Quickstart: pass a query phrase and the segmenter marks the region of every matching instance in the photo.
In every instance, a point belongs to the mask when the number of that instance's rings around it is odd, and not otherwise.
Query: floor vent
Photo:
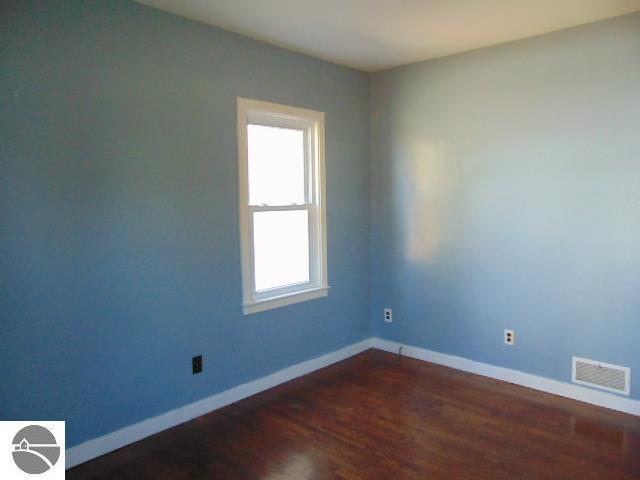
[[[583,358],[573,357],[573,375],[572,382],[620,394],[630,395],[630,368],[613,365]]]

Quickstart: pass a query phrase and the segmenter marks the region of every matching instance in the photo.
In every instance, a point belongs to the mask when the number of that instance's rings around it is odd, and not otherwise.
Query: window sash
[[[251,246],[249,254],[250,254],[251,281],[252,295],[254,300],[260,300],[274,296],[278,296],[290,293],[298,290],[302,290],[320,286],[317,281],[318,277],[317,262],[314,261],[314,252],[317,247],[317,238],[316,227],[314,219],[316,209],[314,205],[309,204],[305,205],[297,205],[270,207],[266,206],[249,206],[249,214],[250,226],[249,224]],[[305,282],[300,282],[288,285],[280,286],[264,290],[258,292],[256,288],[254,246],[254,213],[259,212],[269,212],[273,211],[308,211],[308,217],[309,259],[309,280]]]
[[[251,118],[247,115],[247,122],[245,128],[249,125],[259,125],[269,127],[288,128],[286,129],[301,130],[303,133],[303,142],[304,193],[305,203],[313,203],[315,199],[314,184],[314,153],[318,150],[315,141],[315,136],[314,125],[300,119],[293,120],[289,118],[274,118],[271,124],[263,114],[256,119],[254,114]],[[250,206],[255,206],[250,201],[250,192],[247,190],[247,201]],[[263,205],[277,206],[280,204],[259,204]]]

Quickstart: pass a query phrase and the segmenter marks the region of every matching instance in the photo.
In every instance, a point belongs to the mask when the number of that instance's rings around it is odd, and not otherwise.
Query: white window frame
[[[326,296],[328,292],[326,214],[326,192],[324,146],[324,132],[325,114],[321,112],[284,105],[237,97],[237,121],[239,176],[239,204],[243,299],[242,307],[245,315],[259,312]],[[253,206],[249,204],[249,183],[247,127],[250,123],[275,127],[300,129],[304,131],[305,144],[306,186],[307,199],[305,204],[273,206]],[[259,292],[255,288],[253,248],[253,213],[263,211],[286,211],[289,210],[307,210],[309,214],[309,282],[285,286]]]

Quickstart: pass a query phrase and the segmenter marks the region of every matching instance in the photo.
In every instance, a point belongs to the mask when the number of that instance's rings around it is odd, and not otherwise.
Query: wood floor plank
[[[181,479],[304,480],[329,479],[362,480],[366,479],[529,480],[640,480],[640,418],[558,397],[507,383],[371,349],[365,353],[274,388],[69,470],[68,479]]]

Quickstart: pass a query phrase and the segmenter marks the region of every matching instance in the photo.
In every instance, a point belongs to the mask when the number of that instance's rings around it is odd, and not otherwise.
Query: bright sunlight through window
[[[242,247],[243,308],[245,315],[325,296],[327,292],[324,166],[324,113],[265,102],[238,98],[238,134],[240,186],[240,223]]]
[[[281,128],[249,124],[247,128],[248,140],[249,184],[249,204],[254,205],[278,205],[301,204],[305,203],[305,165],[304,130]]]

